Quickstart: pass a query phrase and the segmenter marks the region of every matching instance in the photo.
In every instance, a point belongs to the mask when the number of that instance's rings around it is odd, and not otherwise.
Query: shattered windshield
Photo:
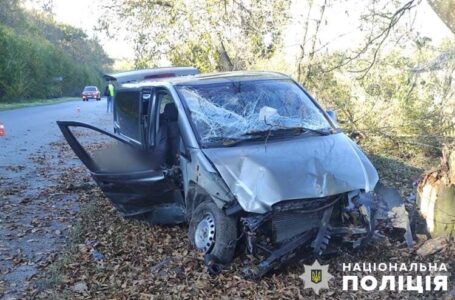
[[[297,84],[290,80],[278,80],[265,80],[233,81],[218,83],[187,85],[177,87],[179,92],[186,102],[190,112],[190,117],[198,133],[203,144],[221,139],[240,139],[249,134],[267,131],[300,128],[304,128],[308,130],[323,130],[331,127],[320,110]]]

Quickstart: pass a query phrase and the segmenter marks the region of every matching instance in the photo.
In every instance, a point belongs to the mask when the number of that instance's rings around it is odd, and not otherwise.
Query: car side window
[[[140,123],[138,118],[140,111],[139,92],[135,91],[122,91],[117,94],[115,101],[117,120],[121,129],[121,134],[128,137],[128,138],[133,139],[136,143],[140,143],[141,139],[141,132]]]
[[[166,105],[170,103],[174,103],[174,102],[171,95],[167,92],[165,92],[163,91],[162,93],[160,92],[161,95],[159,95],[160,107],[160,114],[164,113],[164,109]]]
[[[173,99],[171,95],[167,90],[163,89],[158,89],[155,93],[155,99],[154,104],[156,108],[155,113],[154,119],[155,127],[153,131],[151,131],[151,135],[150,139],[154,141],[154,145],[160,145],[160,140],[163,136],[159,131],[164,122],[164,113],[166,105],[170,103],[174,103]]]
[[[171,95],[168,91],[162,90],[157,93],[157,100],[159,104],[159,107],[157,119],[157,129],[158,131],[160,126],[163,122],[164,114],[166,105],[171,104],[169,103],[174,103],[174,101]]]

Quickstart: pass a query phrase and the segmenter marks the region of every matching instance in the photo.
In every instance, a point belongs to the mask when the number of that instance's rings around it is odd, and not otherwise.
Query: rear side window
[[[116,94],[114,104],[115,102],[116,114],[116,119],[120,127],[120,133],[140,143],[141,139],[140,122],[139,118],[140,108],[140,100],[139,102],[140,93],[137,91],[121,91]]]

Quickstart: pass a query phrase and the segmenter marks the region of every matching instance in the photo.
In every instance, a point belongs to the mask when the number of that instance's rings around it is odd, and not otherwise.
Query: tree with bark
[[[224,70],[235,70],[249,68],[260,58],[270,57],[280,45],[283,29],[286,23],[289,5],[289,1],[283,0],[274,1],[270,0],[263,1],[257,0],[248,1],[230,0],[204,0],[190,1],[180,0],[158,1],[132,0],[116,0],[104,3],[103,8],[109,12],[101,22],[100,30],[109,35],[125,35],[134,46],[136,67],[154,66],[168,62],[174,65],[192,65],[198,67],[203,71]],[[110,22],[113,18],[117,22]],[[124,28],[131,29],[126,32]]]
[[[447,0],[428,0],[428,2],[432,8],[439,17],[455,35],[455,1]]]

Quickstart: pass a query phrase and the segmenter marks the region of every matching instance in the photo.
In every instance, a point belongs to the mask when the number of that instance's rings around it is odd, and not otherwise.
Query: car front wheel
[[[212,201],[204,201],[195,210],[192,215],[189,228],[189,236],[192,243],[198,251],[216,257],[220,263],[227,264],[231,262],[235,253],[237,234],[237,221],[235,218],[226,216],[224,212],[216,206],[216,204]]]

